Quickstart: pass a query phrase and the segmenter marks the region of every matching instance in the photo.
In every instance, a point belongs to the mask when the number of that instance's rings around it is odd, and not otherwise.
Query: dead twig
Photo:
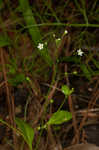
[[[6,87],[7,101],[9,115],[10,121],[12,126],[13,124],[14,128],[16,127],[14,121],[14,115],[15,117],[14,110],[14,100],[12,100],[12,97],[10,100],[10,95],[11,97],[9,87],[7,79],[6,71],[4,57],[3,53],[3,49],[1,48],[0,47],[1,58],[2,68],[4,79],[5,87]],[[16,136],[14,130],[13,132],[13,137],[15,148],[16,146]]]
[[[77,124],[76,117],[73,106],[72,99],[71,95],[69,95],[68,98],[68,102],[70,110],[71,114],[72,112],[73,123],[74,131],[75,129],[76,141],[74,142],[79,143],[79,134]],[[70,39],[71,41],[70,36],[68,36],[66,49],[65,54],[65,56],[69,56],[70,55],[69,51],[70,47]],[[68,86],[70,85],[68,75],[67,75],[65,79]],[[64,68],[65,72],[68,72],[68,67],[66,63],[64,67],[66,68]]]

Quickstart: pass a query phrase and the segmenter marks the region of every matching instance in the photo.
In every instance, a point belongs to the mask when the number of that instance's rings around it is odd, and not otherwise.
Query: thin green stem
[[[35,26],[62,26],[75,27],[90,27],[99,28],[99,24],[88,24],[90,23],[86,24],[76,24],[78,23],[73,24],[59,23],[55,23],[57,22],[53,23],[46,23],[36,24],[28,26],[23,26],[25,27],[20,30],[23,31],[25,29],[31,28]]]

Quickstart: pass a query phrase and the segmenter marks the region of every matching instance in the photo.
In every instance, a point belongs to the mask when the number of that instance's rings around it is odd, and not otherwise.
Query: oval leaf
[[[70,112],[62,110],[58,111],[54,113],[53,114],[52,116],[47,123],[47,125],[51,125],[56,124],[54,125],[61,124],[70,120],[71,118],[72,120],[72,114]]]
[[[28,125],[30,124],[28,124],[22,120],[18,118],[16,118],[15,121],[19,128],[22,133],[24,139],[29,146],[30,150],[32,150],[32,144],[34,136],[34,131],[32,127],[30,126]]]

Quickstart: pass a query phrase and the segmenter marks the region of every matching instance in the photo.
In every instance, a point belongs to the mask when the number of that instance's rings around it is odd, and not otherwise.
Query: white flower
[[[68,34],[68,31],[66,29],[64,32],[64,35]]]
[[[40,43],[39,43],[37,47],[39,50],[42,50],[44,46],[44,44]]]
[[[82,56],[84,52],[80,49],[78,50],[77,51],[78,55],[81,56]]]

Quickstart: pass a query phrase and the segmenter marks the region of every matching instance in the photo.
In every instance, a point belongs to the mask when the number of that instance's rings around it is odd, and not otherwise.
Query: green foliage
[[[10,75],[16,74],[17,68],[18,68],[17,65],[16,59],[10,59],[9,62],[10,60],[9,64],[6,65],[8,69],[8,74],[12,74]]]
[[[11,85],[16,86],[24,82],[25,80],[26,82],[26,79],[24,73],[20,72],[19,74],[18,69],[18,68],[17,64],[16,59],[10,59],[10,63],[6,65],[8,69],[7,76],[8,74],[8,81]]]
[[[93,52],[86,48],[84,50],[83,54],[77,56],[75,51],[77,47],[82,49],[84,44],[89,47],[98,43],[98,38],[95,37],[98,35],[97,29],[99,28],[99,9],[97,6],[99,0],[92,1],[80,0],[76,0],[72,1],[68,0],[65,2],[64,0],[58,1],[56,6],[56,2],[52,1],[37,1],[34,6],[34,1],[24,0],[19,0],[14,4],[9,0],[8,0],[8,4],[6,1],[0,0],[0,12],[1,10],[0,19],[0,47],[5,47],[4,49],[11,58],[6,70],[8,82],[13,86],[17,86],[21,83],[27,81],[27,87],[31,87],[30,94],[32,89],[34,93],[37,93],[37,97],[41,97],[41,99],[49,95],[45,96],[46,90],[49,94],[52,87],[57,79],[59,86],[63,84],[64,76],[73,76],[85,77],[89,82],[94,75],[99,75],[99,64],[98,59],[99,55],[97,51]],[[72,119],[72,114],[69,112],[61,109],[64,104],[65,100],[74,90],[73,87],[71,90],[66,84],[61,87],[61,91],[65,96],[65,98],[61,100],[62,102],[57,112],[53,113],[47,123],[43,125],[43,121],[47,120],[46,119],[46,113],[49,113],[49,108],[47,111],[47,105],[45,102],[44,116],[41,116],[39,121],[42,123],[41,127],[38,127],[39,130],[46,128],[49,125],[59,125],[58,127],[62,127],[60,125],[61,124],[68,121]],[[32,150],[32,144],[34,137],[34,130],[24,121],[18,118],[17,117],[15,121],[19,128],[19,130],[15,129],[0,118],[0,122],[6,125],[13,130],[19,133],[23,137],[25,141],[29,146],[30,150]],[[64,62],[67,63],[68,71],[64,73]],[[43,84],[49,83],[47,88],[43,90],[42,82]],[[56,102],[52,99],[48,102],[52,105]],[[66,50],[68,50],[68,58],[65,54]],[[26,107],[28,107],[29,100],[26,101]],[[57,37],[51,37],[54,32]],[[72,9],[73,14],[70,14],[70,9]],[[67,31],[69,32],[65,33],[66,28],[70,30]],[[74,82],[72,77],[72,80],[70,81],[71,87],[72,85],[71,81]],[[16,57],[20,58],[18,63]],[[1,66],[0,70],[2,73],[2,68]],[[59,57],[59,59],[56,64],[56,62]],[[2,83],[3,74],[1,81]],[[65,36],[68,33],[67,37]],[[58,90],[58,87],[55,88]],[[42,133],[39,134],[42,136]],[[7,14],[9,11],[9,15]],[[12,39],[13,41],[9,40]],[[78,92],[79,95],[79,89]]]
[[[22,73],[18,73],[16,74],[12,77],[9,78],[8,81],[11,85],[16,86],[24,82],[25,81],[26,81],[25,75]]]
[[[99,68],[99,61],[97,61],[93,58],[92,57],[92,61],[94,65],[95,65],[98,70]]]
[[[22,120],[18,118],[15,119],[16,125],[17,123],[19,130],[20,128],[20,132],[18,129],[16,129],[0,118],[0,122],[5,125],[9,127],[10,128],[23,137],[25,141],[28,145],[30,149],[31,150],[32,150],[32,144],[34,137],[34,132],[33,128],[31,128],[29,124],[28,124]]]
[[[25,141],[28,145],[30,149],[31,150],[32,150],[32,144],[34,137],[34,132],[33,128],[30,127],[29,124],[28,124],[22,120],[18,118],[16,118],[15,121],[19,128]]]
[[[61,90],[65,96],[69,96],[74,90],[72,87],[71,91],[67,85],[63,85],[61,89]]]
[[[58,125],[68,121],[72,119],[72,114],[70,112],[62,110],[60,110],[54,113],[53,114],[52,116],[47,123],[47,125]]]
[[[34,43],[36,48],[37,48],[37,46],[41,43],[43,43],[41,34],[36,22],[34,15],[32,12],[32,11],[29,4],[28,0],[27,1],[25,0],[19,0],[20,8],[23,14],[24,18],[25,21],[27,26],[28,26],[28,30],[31,37]],[[52,60],[48,52],[48,50],[46,46],[45,45],[43,50],[39,50],[37,49],[39,53],[43,58],[45,61],[46,62],[50,65],[48,66],[52,66]]]
[[[60,38],[56,39],[55,41],[57,48],[60,46],[61,40]]]
[[[82,14],[87,25],[88,25],[88,19],[86,11],[86,1],[84,0],[80,0],[81,4],[81,7],[80,4],[78,1],[79,0],[74,0],[76,5],[78,9],[81,13]]]
[[[10,40],[7,35],[0,34],[0,47],[4,47],[10,45],[10,43],[11,45]]]
[[[83,72],[84,76],[89,80],[91,80],[92,75],[91,72],[90,72],[85,64],[81,64],[80,67]]]
[[[93,70],[91,67],[91,65],[88,65],[85,61],[83,62],[80,57],[76,56],[71,56],[67,57],[63,57],[58,60],[59,62],[58,63],[62,62],[66,62],[75,63],[76,67],[80,66],[79,67],[82,72],[82,73],[81,77],[82,75],[86,77],[86,79],[91,80],[92,76],[97,75],[99,75],[99,70],[98,72],[99,66],[98,60],[97,62],[93,57],[91,60],[93,63],[93,64],[97,69],[98,70]]]

